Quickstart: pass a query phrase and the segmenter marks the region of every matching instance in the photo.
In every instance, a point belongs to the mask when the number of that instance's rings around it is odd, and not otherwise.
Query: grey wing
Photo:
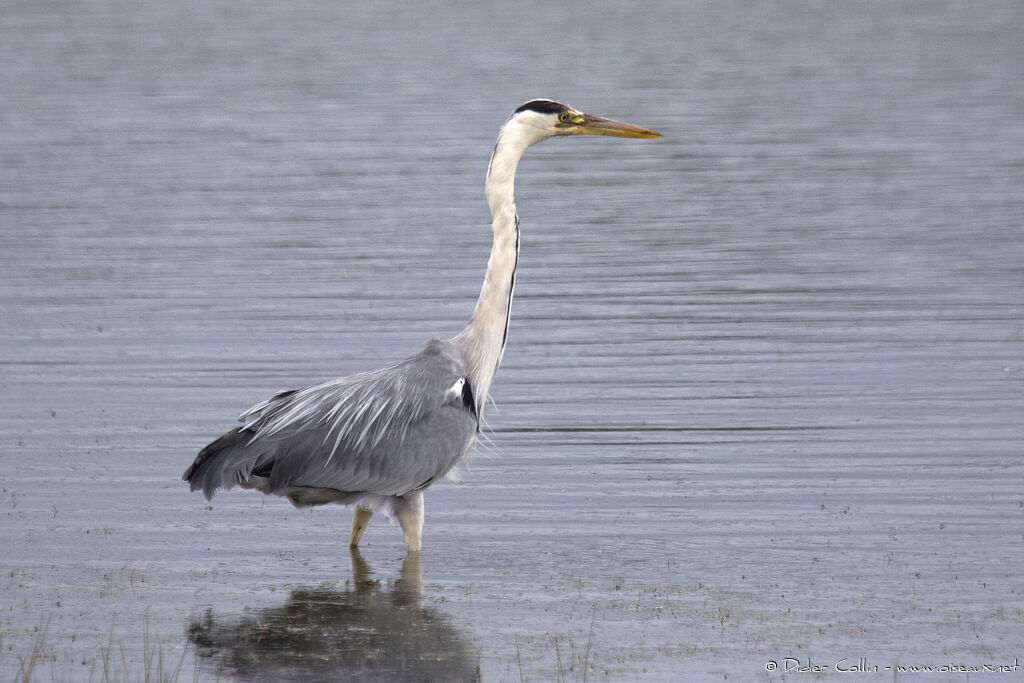
[[[474,397],[461,351],[450,342],[433,341],[419,354],[395,366],[277,395],[240,416],[243,424],[207,446],[185,474],[193,490],[201,488],[209,499],[217,488],[246,482],[272,494],[291,495],[297,489],[326,489],[343,493],[370,493],[387,496],[401,495],[426,486],[446,474],[472,446],[478,426]]]

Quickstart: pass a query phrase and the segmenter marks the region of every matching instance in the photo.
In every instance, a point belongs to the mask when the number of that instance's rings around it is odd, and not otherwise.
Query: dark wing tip
[[[189,483],[191,492],[202,488],[207,501],[212,499],[215,486],[210,486],[211,479],[208,475],[210,467],[216,466],[216,456],[240,442],[240,435],[244,428],[236,427],[221,436],[202,449],[191,464],[182,475],[182,480]]]

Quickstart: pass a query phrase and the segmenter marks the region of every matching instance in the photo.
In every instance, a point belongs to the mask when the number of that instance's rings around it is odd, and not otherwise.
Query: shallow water
[[[654,3],[642,11],[598,1],[581,13],[555,3],[373,7],[309,1],[269,7],[221,3],[15,3],[0,13],[0,533],[0,676],[38,680],[141,679],[154,668],[201,680],[643,680],[783,678],[795,661],[834,673],[841,667],[942,666],[997,666],[1024,659],[1024,157],[1022,5],[1006,3],[771,3]],[[196,451],[269,393],[384,365],[461,329],[477,293],[491,237],[481,181],[496,130],[518,102],[540,95],[663,131],[663,141],[556,140],[529,151],[516,188],[524,237],[508,351],[493,390],[490,440],[454,480],[429,489],[422,565],[406,557],[398,526],[374,519],[358,557],[347,552],[349,514],[338,507],[297,511],[283,501],[236,490],[206,503],[178,480]]]

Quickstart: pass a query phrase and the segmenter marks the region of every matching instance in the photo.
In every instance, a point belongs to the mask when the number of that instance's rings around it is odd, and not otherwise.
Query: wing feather
[[[472,446],[478,426],[476,415],[452,389],[461,379],[470,393],[462,351],[451,343],[432,340],[422,352],[394,366],[278,394],[240,415],[241,425],[204,448],[184,477],[195,490],[201,487],[209,499],[216,488],[230,488],[236,484],[255,486],[269,493],[289,496],[297,503],[302,489],[325,489],[338,492],[336,499],[345,502],[345,495],[367,493],[388,496],[402,495],[443,477]],[[322,496],[306,496],[311,501],[330,502]]]

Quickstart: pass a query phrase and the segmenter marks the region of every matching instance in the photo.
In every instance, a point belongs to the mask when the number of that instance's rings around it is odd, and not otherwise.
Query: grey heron
[[[349,546],[357,547],[375,510],[397,517],[409,551],[420,551],[424,516],[423,493],[430,484],[445,476],[476,443],[488,394],[506,345],[521,232],[514,202],[514,175],[525,149],[551,137],[589,134],[634,138],[657,138],[661,134],[643,127],[590,115],[549,99],[534,99],[517,108],[499,132],[486,175],[485,190],[493,220],[493,242],[481,292],[466,328],[449,340],[432,339],[420,353],[387,368],[357,374],[304,388],[282,392],[242,413],[239,425],[203,448],[183,476],[193,491],[201,489],[209,501],[217,489],[238,485],[289,498],[297,508],[338,502],[355,508]]]

